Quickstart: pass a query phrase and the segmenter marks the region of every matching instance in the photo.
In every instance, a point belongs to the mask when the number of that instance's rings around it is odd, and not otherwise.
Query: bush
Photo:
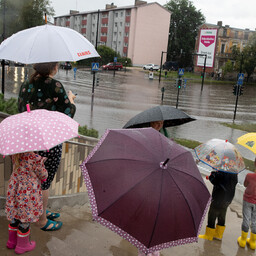
[[[4,99],[4,95],[2,94],[0,94],[0,112],[3,112],[11,115],[19,113],[18,112],[18,103],[16,98],[11,98],[7,100]]]
[[[88,136],[91,137],[98,138],[99,135],[97,130],[93,129],[88,129],[86,125],[84,126],[79,126],[79,127],[78,131],[80,135]]]

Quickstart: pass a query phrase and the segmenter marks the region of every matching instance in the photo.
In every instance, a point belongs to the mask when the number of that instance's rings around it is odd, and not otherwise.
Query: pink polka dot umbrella
[[[68,116],[62,113],[55,111],[50,111],[42,109],[35,110],[31,111],[28,108],[28,111],[8,117],[0,123],[0,154],[5,155],[10,155],[24,152],[33,151],[49,150],[51,148],[65,141],[78,136],[78,128],[79,124]]]

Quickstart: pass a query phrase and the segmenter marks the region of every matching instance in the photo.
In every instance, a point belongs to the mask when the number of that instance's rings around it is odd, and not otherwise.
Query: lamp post
[[[4,85],[5,81],[4,83],[5,79],[5,60],[2,60],[1,64],[2,66],[2,93],[4,96],[4,89],[5,91]],[[5,39],[5,12],[6,2],[7,1],[3,0],[3,26],[2,41],[6,40]]]
[[[162,51],[161,56],[160,70],[159,77],[159,84],[161,80],[161,74],[162,66],[163,54],[166,53],[167,55],[167,52]]]
[[[207,54],[205,54],[193,53],[192,55],[200,56],[204,56],[204,62],[203,71],[202,80],[201,87],[201,91],[203,91],[204,79],[205,75],[206,63],[207,58]]]
[[[98,8],[97,22],[96,35],[96,39],[95,48],[97,51],[98,37],[98,33],[99,21],[99,17],[100,11]],[[94,94],[95,82],[95,77],[96,73],[95,71],[91,71],[93,72],[93,81],[92,94]]]
[[[239,85],[238,81],[237,82],[237,83],[236,87],[237,85],[236,96],[236,100],[234,114],[233,118],[233,122],[235,121],[237,108],[238,102],[238,98],[240,94],[241,96],[241,89],[242,85]],[[241,55],[240,70],[240,74],[242,73],[243,57],[243,52]]]

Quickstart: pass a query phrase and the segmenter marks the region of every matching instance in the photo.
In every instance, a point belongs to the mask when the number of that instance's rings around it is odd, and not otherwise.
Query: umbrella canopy
[[[192,121],[196,120],[195,119],[191,117],[184,112],[180,110],[170,106],[165,105],[161,105],[159,106],[153,107],[142,112],[138,114],[132,118],[125,124],[123,128],[135,128],[150,127],[150,122],[159,121],[163,120],[165,122],[164,123],[163,127],[167,127],[174,126],[186,123]]]
[[[248,133],[246,134],[241,136],[237,139],[237,143],[245,147],[250,150],[254,153],[256,154],[256,133]]]
[[[26,29],[14,34],[3,42],[0,46],[0,59],[5,59],[19,62],[27,64],[48,62],[71,61],[77,61],[88,58],[99,57],[99,55],[92,44],[88,40],[75,30],[69,28],[51,25],[44,25]]]
[[[146,128],[142,129],[133,129],[107,130],[96,146],[81,166],[89,196],[94,219],[120,235],[146,254],[157,250],[187,243],[196,242],[209,201],[210,195],[191,153],[171,140],[165,137],[153,128]]]
[[[67,140],[78,136],[78,123],[68,116],[62,113],[55,111],[51,111],[40,109],[37,110],[29,111],[14,115],[10,116],[3,120],[0,124],[0,154],[5,155],[10,155],[23,152],[34,151],[48,150],[53,147]]]
[[[202,144],[195,148],[194,150],[198,159],[209,166],[219,171],[221,171],[233,173],[238,173],[245,169],[245,165],[243,159],[243,158],[235,146],[226,140],[216,139],[212,139]]]

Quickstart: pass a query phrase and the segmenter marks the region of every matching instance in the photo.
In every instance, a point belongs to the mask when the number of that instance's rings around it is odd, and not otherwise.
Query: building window
[[[129,33],[125,33],[125,36],[128,37],[129,35]]]
[[[124,43],[124,46],[127,47],[128,47],[128,43]]]
[[[130,16],[130,11],[126,11],[126,16]]]
[[[247,33],[244,34],[244,39],[247,40],[248,40],[249,34]]]
[[[123,12],[122,13],[121,11],[120,16],[123,17]]]
[[[117,27],[117,22],[115,22],[115,27]]]
[[[222,44],[221,47],[221,53],[224,53],[225,51],[225,44]]]
[[[237,40],[238,36],[238,31],[235,31],[235,37]]]
[[[226,37],[227,35],[227,29],[224,29],[223,32],[223,37]]]
[[[120,26],[122,26],[122,22],[120,22]]]
[[[118,13],[116,11],[115,16],[118,17]]]
[[[130,26],[130,23],[125,23],[125,26]]]

